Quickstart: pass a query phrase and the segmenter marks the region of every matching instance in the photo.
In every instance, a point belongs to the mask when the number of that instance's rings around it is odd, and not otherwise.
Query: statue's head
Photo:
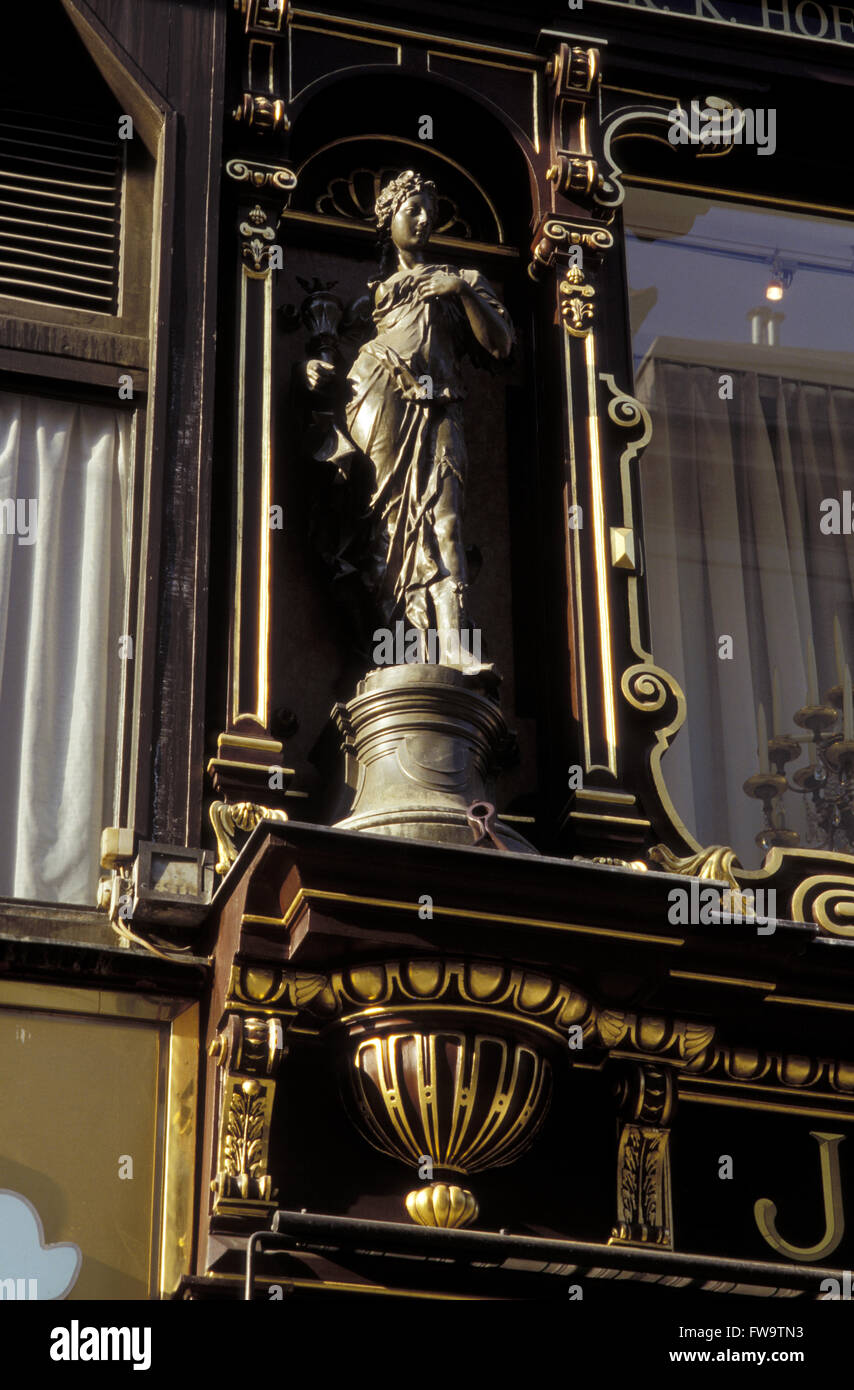
[[[377,224],[381,237],[390,237],[398,249],[411,250],[423,248],[429,239],[435,224],[438,201],[436,184],[414,171],[406,170],[385,186],[376,201]]]

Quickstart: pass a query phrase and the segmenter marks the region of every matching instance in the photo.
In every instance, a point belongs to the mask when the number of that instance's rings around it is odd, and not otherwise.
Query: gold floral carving
[[[226,1180],[231,1180],[242,1198],[247,1199],[253,1194],[264,1200],[270,1199],[272,1179],[265,1171],[265,1127],[267,1120],[267,1091],[257,1081],[244,1081],[232,1088],[230,1093],[223,1158],[222,1174]]]
[[[712,846],[693,855],[680,857],[671,852],[665,845],[660,844],[650,848],[649,857],[669,872],[720,882],[725,882],[738,890],[739,884],[733,870],[741,865],[733,850],[725,846]]]
[[[559,301],[561,318],[565,328],[572,336],[583,337],[592,330],[594,318],[594,289],[586,280],[583,272],[578,266],[572,266],[567,271],[565,277],[559,284]]]
[[[624,1121],[619,1141],[617,1171],[617,1221],[608,1244],[653,1244],[673,1249],[672,1190],[670,1160],[670,1126],[674,1105],[673,1077],[669,1069],[650,1066],[633,1066],[621,1077],[617,1087],[617,1098]]]
[[[241,237],[241,253],[244,261],[254,275],[264,275],[270,271],[270,249],[275,240],[276,232],[265,211],[259,204],[249,214],[247,220],[240,223],[239,230]]]
[[[235,1215],[246,1212],[246,1202],[271,1206],[273,1198],[272,1178],[269,1172],[269,1143],[278,1068],[285,1051],[284,1030],[281,1019],[266,1017],[243,1017],[231,1012],[208,1049],[218,1069],[219,1127],[216,1173],[211,1185],[215,1213]]]

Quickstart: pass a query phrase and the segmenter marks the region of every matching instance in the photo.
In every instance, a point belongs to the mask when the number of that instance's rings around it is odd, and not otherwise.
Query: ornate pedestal
[[[334,710],[348,760],[348,782],[356,788],[355,801],[347,818],[338,823],[339,828],[471,846],[474,837],[467,813],[472,804],[492,800],[491,782],[501,768],[511,746],[511,736],[498,704],[479,690],[475,681],[452,667],[416,663],[373,670],[359,684],[355,698]],[[495,829],[506,848],[523,853],[537,853],[533,846],[514,830],[496,820]]]

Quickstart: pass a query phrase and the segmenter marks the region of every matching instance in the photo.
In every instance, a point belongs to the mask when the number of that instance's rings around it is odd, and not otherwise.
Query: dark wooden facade
[[[241,1298],[248,1268],[255,1297],[348,1298],[534,1298],[600,1300],[619,1274],[622,1300],[671,1307],[680,1289],[818,1298],[823,1277],[842,1281],[854,1258],[854,1085],[851,855],[775,853],[752,875],[698,845],[671,805],[662,756],[684,717],[684,698],[649,652],[637,465],[646,435],[633,390],[619,193],[623,176],[710,191],[715,178],[690,152],[661,148],[662,90],[687,102],[700,90],[778,108],[780,156],[761,161],[733,152],[726,186],[735,195],[854,214],[833,142],[815,133],[843,122],[849,53],[794,34],[709,24],[699,33],[678,15],[591,0],[579,14],[549,6],[421,4],[292,5],[285,0],[63,0],[54,20],[77,35],[122,110],[131,112],[152,169],[149,321],[102,332],[3,305],[0,369],[11,383],[36,374],[105,394],[122,366],[134,371],[140,423],[130,581],[136,652],[124,713],[118,834],[106,856],[105,907],[130,892],[134,907],[121,942],[102,912],[3,900],[0,910],[7,1008],[70,1009],[65,990],[111,993],[116,1018],[135,999],[162,1046],[148,1260],[138,1287],[159,1298]],[[320,281],[352,300],[374,271],[374,242],[353,175],[408,165],[449,180],[457,219],[437,245],[498,283],[518,330],[517,356],[506,374],[477,386],[473,537],[485,560],[475,591],[505,677],[502,701],[519,746],[498,806],[533,840],[538,856],[374,837],[329,828],[347,812],[344,761],[330,713],[363,675],[307,539],[315,500],[306,469],[298,369],[308,352],[303,307]],[[369,1143],[352,1084],[355,1050],[379,1018],[378,1035],[496,1040],[552,1080],[551,1109],[517,1163],[473,1172],[481,1218],[469,1231],[405,1228],[404,1194],[423,1178]],[[779,918],[766,936],[751,925],[671,925],[669,891],[701,882],[775,889]],[[210,802],[249,809],[220,841],[210,830]],[[564,523],[570,498],[592,522],[573,537]],[[584,274],[569,276],[571,245],[584,248]],[[609,530],[635,544],[621,563]],[[98,1009],[76,1001],[97,1039]],[[566,790],[570,767],[583,768],[583,789]],[[496,1080],[500,1104],[525,1106]],[[270,507],[282,507],[281,527],[264,526]],[[719,1180],[727,1156],[737,1179]]]

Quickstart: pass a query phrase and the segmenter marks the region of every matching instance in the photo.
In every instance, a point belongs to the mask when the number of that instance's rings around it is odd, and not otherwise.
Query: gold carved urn
[[[587,1021],[589,1002],[562,982],[497,962],[420,959],[359,966],[333,974],[327,987],[313,1002],[313,1010],[335,1014],[335,1030],[342,1032],[345,1102],[360,1132],[372,1146],[404,1163],[422,1180],[404,1199],[410,1219],[425,1226],[463,1227],[478,1217],[478,1202],[467,1184],[470,1174],[511,1163],[528,1147],[546,1115],[551,1095],[551,1056],[566,1049],[567,1028]]]

